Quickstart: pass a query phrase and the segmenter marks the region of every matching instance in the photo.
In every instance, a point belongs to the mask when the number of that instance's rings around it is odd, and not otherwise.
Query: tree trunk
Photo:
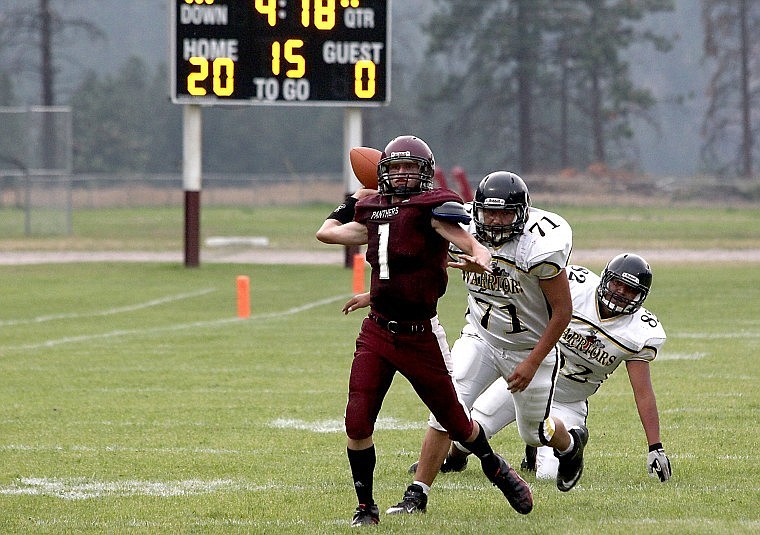
[[[603,163],[606,161],[604,138],[604,124],[602,114],[602,98],[599,78],[598,74],[595,70],[591,75],[591,89],[592,125],[594,145],[594,157],[596,162]]]
[[[560,90],[560,167],[564,169],[569,167],[570,163],[569,152],[569,72],[567,46],[567,41],[563,38],[560,43],[560,67],[561,71]]]
[[[751,178],[753,170],[752,153],[753,136],[751,127],[750,104],[751,99],[749,86],[750,80],[750,76],[748,64],[748,58],[750,51],[750,47],[748,27],[747,0],[740,0],[739,8],[740,38],[741,86],[742,138],[742,176],[746,178]]]
[[[520,41],[516,54],[518,89],[517,97],[518,101],[518,125],[520,172],[525,173],[533,171],[533,136],[532,113],[532,99],[533,71],[534,67],[531,46],[531,39],[526,37],[532,33],[533,21],[529,12],[529,2],[522,1],[518,2],[517,25],[521,28],[528,28],[525,39]]]
[[[39,6],[40,14],[40,37],[42,106],[51,106],[55,105],[54,88],[54,70],[52,58],[52,27],[49,0],[40,0]],[[42,118],[41,135],[42,163],[43,169],[54,169],[56,165],[55,152],[55,137],[53,114],[42,112]]]

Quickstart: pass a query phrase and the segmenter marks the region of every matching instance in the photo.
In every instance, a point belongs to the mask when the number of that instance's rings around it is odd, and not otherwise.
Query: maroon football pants
[[[400,372],[411,384],[418,395],[453,440],[463,442],[469,439],[473,429],[473,424],[466,409],[457,396],[447,364],[449,351],[443,328],[435,317],[429,321],[430,327],[420,334],[393,334],[369,318],[365,318],[357,340],[349,383],[349,394],[345,417],[346,431],[349,438],[360,441],[371,436],[384,398],[389,389],[396,371]]]

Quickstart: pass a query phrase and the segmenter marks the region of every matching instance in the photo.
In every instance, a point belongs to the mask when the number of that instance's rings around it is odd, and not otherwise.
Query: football
[[[353,147],[349,154],[351,166],[355,176],[365,188],[374,189],[378,188],[377,166],[381,156],[381,151],[368,147]]]

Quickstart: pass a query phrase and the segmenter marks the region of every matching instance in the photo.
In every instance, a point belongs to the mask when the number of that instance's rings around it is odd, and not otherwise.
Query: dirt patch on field
[[[55,252],[5,252],[0,255],[0,265],[20,265],[89,262],[151,262],[184,263],[184,253],[171,251],[160,252],[120,251],[79,252],[53,251]],[[228,251],[223,249],[203,250],[200,255],[200,263],[261,264],[327,264],[342,265],[345,261],[345,252],[339,248],[328,251],[310,251],[278,250],[262,248]],[[704,249],[706,250],[652,250],[636,251],[653,264],[678,263],[745,262],[760,263],[760,249],[736,250]],[[576,250],[572,253],[571,262],[581,264],[603,264],[620,252],[612,249],[596,249],[592,250]]]

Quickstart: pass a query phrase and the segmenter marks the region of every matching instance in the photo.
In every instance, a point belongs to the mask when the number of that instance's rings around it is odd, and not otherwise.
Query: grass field
[[[340,307],[351,291],[351,273],[339,266],[204,265],[196,269],[158,264],[80,264],[0,267],[0,330],[0,533],[345,533],[356,502],[346,459],[342,421],[350,359],[362,315],[342,316]],[[760,418],[760,264],[670,263],[654,266],[656,282],[647,303],[665,325],[669,338],[652,371],[660,409],[664,443],[673,464],[674,478],[663,485],[645,474],[646,444],[625,372],[619,370],[591,401],[586,471],[579,487],[560,494],[552,483],[532,480],[536,507],[528,517],[517,516],[474,465],[462,474],[438,476],[426,515],[399,518],[383,515],[377,533],[756,533],[760,532],[760,457],[756,426]],[[376,473],[376,497],[382,510],[398,501],[410,480],[405,470],[416,458],[428,413],[402,378],[397,379],[384,405],[376,434],[379,461]],[[449,291],[440,304],[440,316],[452,343],[462,323],[465,290],[453,272]],[[756,241],[756,230],[730,228],[755,224],[757,216],[747,212],[728,213],[725,228],[732,244]],[[236,319],[235,278],[239,274],[251,276],[251,319]],[[509,428],[493,440],[495,448],[517,464],[523,449],[515,429]],[[587,232],[604,233],[592,221],[597,216],[618,233],[614,215],[599,212],[574,225]],[[721,218],[698,229],[720,239]],[[687,244],[694,240],[691,226],[669,243]],[[106,240],[93,229],[93,243]]]
[[[755,207],[736,208],[721,206],[702,207],[692,206],[673,206],[669,208],[604,206],[571,206],[536,203],[540,207],[554,211],[566,218],[573,228],[575,249],[604,248],[663,249],[673,247],[692,249],[722,248],[735,249],[760,248],[760,211]],[[19,209],[0,208],[0,251],[25,250],[181,250],[183,245],[184,210],[180,207],[156,207],[152,208],[117,208],[105,210],[78,210],[72,215],[73,236],[24,236],[24,213]],[[323,249],[327,247],[314,239],[313,232],[335,205],[312,204],[291,208],[276,206],[252,207],[201,207],[201,234],[204,239],[213,236],[267,236],[273,248],[296,249]]]

